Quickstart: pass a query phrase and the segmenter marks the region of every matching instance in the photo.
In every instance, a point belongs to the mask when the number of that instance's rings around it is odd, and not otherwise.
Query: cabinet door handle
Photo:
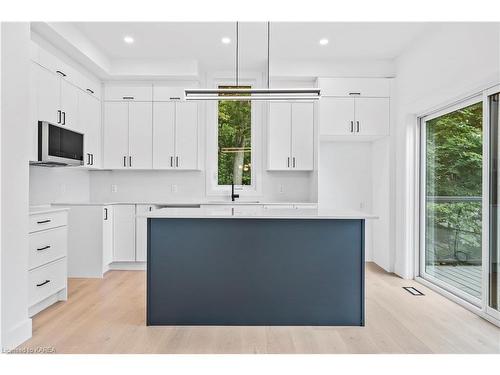
[[[123,159],[123,166],[126,167],[126,156],[124,156]]]
[[[123,99],[126,100],[133,100],[134,98],[134,96],[123,96]]]
[[[170,166],[173,167],[173,156],[171,156],[170,159]]]
[[[94,156],[95,155],[91,154],[91,165],[94,165]]]
[[[132,167],[132,158],[133,157],[129,156],[129,167]]]
[[[63,116],[62,125],[65,125],[66,114],[64,110],[62,113]]]
[[[88,88],[85,90],[92,94],[94,94],[94,91]]]
[[[289,169],[290,165],[290,157],[288,157],[287,160],[287,166]]]
[[[351,126],[350,129],[351,133],[354,132],[354,121],[350,121]]]
[[[57,121],[59,125],[61,122],[61,110],[56,111],[58,112],[58,120]]]
[[[180,157],[176,156],[176,167],[179,167],[179,158]]]
[[[51,219],[45,219],[47,220],[37,221],[37,224],[42,224],[51,222]]]
[[[45,246],[41,248],[37,248],[37,251],[41,251],[51,248],[51,247],[52,246],[48,245],[46,246]]]
[[[87,153],[87,165],[90,165],[91,164],[90,157],[90,153]]]
[[[296,166],[295,159],[295,157],[292,158],[293,164],[293,168],[297,167]]]
[[[356,121],[357,128],[356,132],[360,133],[359,132],[359,121]]]
[[[45,281],[39,284],[36,284],[37,287],[40,287],[49,283],[51,281],[49,280],[45,280]]]
[[[57,73],[63,77],[66,77],[66,74],[63,72],[59,70],[57,70],[56,73]]]
[[[104,208],[104,214],[105,212],[104,220],[108,220],[108,208]]]
[[[359,92],[350,92],[349,95],[361,95],[361,93]]]

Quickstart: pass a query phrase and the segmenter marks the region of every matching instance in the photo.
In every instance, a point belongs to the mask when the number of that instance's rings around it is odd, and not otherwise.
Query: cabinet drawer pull
[[[42,224],[51,222],[51,219],[45,219],[47,220],[37,221],[37,224]]]
[[[51,248],[51,247],[52,246],[48,245],[46,246],[45,246],[41,248],[37,248],[37,251],[41,251]]]
[[[361,95],[361,93],[359,92],[350,92],[349,95]]]
[[[88,88],[85,90],[92,94],[94,94],[94,91]]]
[[[170,97],[170,100],[179,100],[182,98],[178,97]]]
[[[62,77],[66,77],[66,74],[59,70],[57,70],[56,73],[60,74]]]
[[[35,285],[38,286],[44,286],[46,284],[50,283],[50,280],[46,280],[42,283],[38,284]]]
[[[359,121],[356,121],[357,127],[356,133],[357,131],[359,134]]]
[[[123,96],[123,99],[126,100],[132,100],[135,98],[132,96]]]
[[[40,287],[49,283],[51,280],[45,280],[45,281],[39,284],[36,284],[37,287]]]

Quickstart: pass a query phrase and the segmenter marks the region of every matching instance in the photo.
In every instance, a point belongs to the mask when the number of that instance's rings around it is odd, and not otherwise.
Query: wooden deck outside
[[[426,271],[429,274],[451,285],[475,297],[480,298],[482,291],[482,269],[480,265],[466,266],[438,265],[440,266],[428,267]]]

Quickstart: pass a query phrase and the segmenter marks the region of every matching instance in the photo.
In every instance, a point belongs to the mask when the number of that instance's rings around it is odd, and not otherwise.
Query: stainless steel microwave
[[[83,165],[84,141],[84,134],[73,131],[63,127],[54,125],[47,122],[38,122],[38,160],[30,164],[46,166],[70,166]]]

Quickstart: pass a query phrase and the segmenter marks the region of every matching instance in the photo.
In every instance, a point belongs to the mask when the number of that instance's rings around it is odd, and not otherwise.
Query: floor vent
[[[424,294],[420,291],[417,289],[413,287],[403,287],[406,291],[415,296],[424,296]]]

